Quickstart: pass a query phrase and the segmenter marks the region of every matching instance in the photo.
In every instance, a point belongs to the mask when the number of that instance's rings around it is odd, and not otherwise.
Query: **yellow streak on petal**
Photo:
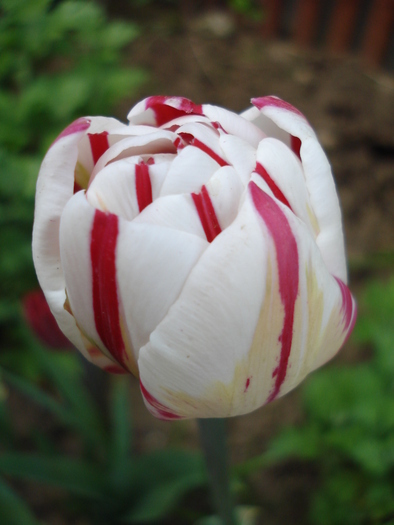
[[[119,316],[119,320],[122,337],[124,343],[127,356],[127,367],[130,372],[137,378],[139,378],[139,372],[134,350],[132,344],[125,319],[124,314],[120,307]]]
[[[322,326],[323,322],[324,304],[324,292],[319,288],[315,274],[312,269],[311,263],[306,269],[308,301],[308,316],[309,320],[308,329],[306,354],[307,358],[306,373],[322,365],[334,356],[340,348],[345,338],[344,329],[344,320],[341,311],[342,301],[340,292],[338,292],[338,302],[331,310],[328,320],[324,326]]]
[[[176,413],[186,417],[224,417],[244,414],[256,409],[264,404],[272,388],[274,381],[272,377],[272,373],[279,361],[281,345],[279,339],[283,327],[284,311],[279,292],[279,283],[276,266],[268,258],[265,295],[263,301],[253,340],[248,355],[235,364],[232,380],[227,384],[217,380],[207,387],[202,396],[197,398],[182,392],[166,389],[163,403]]]
[[[314,232],[315,234],[315,238],[319,235],[320,231],[319,225],[315,214],[309,205],[307,203],[306,207],[308,216]]]
[[[90,174],[88,170],[82,165],[80,161],[77,161],[77,162],[74,173],[74,177],[77,184],[83,189],[87,189],[90,177]]]
[[[68,297],[66,290],[66,299],[63,306],[68,313],[74,317],[75,322],[76,326],[80,333],[81,337],[83,343],[87,353],[90,357],[93,363],[101,368],[108,366],[108,360],[113,363],[117,364],[110,353],[103,347],[89,337],[78,323],[71,309],[70,303]]]

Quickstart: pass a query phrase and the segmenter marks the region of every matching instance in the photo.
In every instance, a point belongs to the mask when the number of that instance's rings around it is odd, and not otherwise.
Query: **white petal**
[[[158,198],[151,205],[146,208],[134,219],[134,223],[155,225],[185,232],[195,235],[206,241],[206,237],[194,203],[190,194],[182,194],[178,195],[170,195]]]
[[[242,182],[245,187],[250,180],[250,178],[256,164],[256,149],[254,148],[247,142],[241,138],[232,135],[222,134],[220,138],[220,146],[229,162],[235,169],[239,175]]]
[[[227,133],[241,138],[246,142],[256,148],[261,140],[266,137],[265,133],[255,125],[247,119],[228,110],[220,107],[205,104],[202,106],[203,112],[212,122],[218,122]]]
[[[237,216],[240,202],[244,189],[243,185],[238,174],[232,166],[224,166],[215,172],[206,185],[215,213],[221,228],[223,230],[229,226]]]
[[[280,128],[274,121],[269,118],[255,107],[252,107],[240,114],[241,117],[249,121],[259,128],[264,135],[268,137],[276,138],[281,141],[285,144],[290,147],[291,145],[290,135],[285,130]]]
[[[166,315],[170,307],[178,297],[190,272],[207,246],[207,242],[199,237],[183,232],[156,225],[121,221],[117,252],[117,268],[120,293],[126,320],[134,349],[138,357],[139,348],[147,343],[150,334]]]
[[[41,167],[37,183],[35,215],[33,231],[33,258],[39,282],[51,309],[60,327],[73,344],[79,348],[83,347],[79,332],[71,315],[63,308],[66,300],[64,275],[60,259],[59,230],[60,220],[64,207],[73,194],[74,178],[74,170],[78,154],[78,142],[84,134],[89,129],[90,121],[86,119],[79,119],[80,126],[73,124],[63,132],[51,147],[45,157]]]
[[[173,162],[169,170],[160,192],[160,196],[175,194],[198,192],[201,188],[210,178],[215,171],[219,168],[219,164],[208,155],[198,148],[191,146],[186,146],[178,155]]]

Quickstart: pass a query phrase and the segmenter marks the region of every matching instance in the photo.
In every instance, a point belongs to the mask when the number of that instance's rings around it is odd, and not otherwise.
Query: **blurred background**
[[[49,145],[64,127],[81,115],[106,115],[125,120],[128,111],[138,100],[153,94],[185,96],[197,103],[210,102],[238,112],[248,107],[250,98],[276,94],[301,110],[315,129],[332,165],[342,205],[349,260],[350,286],[359,304],[359,319],[353,335],[335,360],[293,392],[254,413],[228,421],[233,484],[244,523],[341,525],[394,524],[394,187],[394,2],[390,0],[187,1],[175,0],[0,0],[0,519],[1,525],[84,525],[134,523],[181,524],[214,524],[206,517],[212,514],[195,421],[163,422],[155,420],[144,408],[136,380],[110,376],[88,366],[58,333],[37,284],[30,254],[35,185],[40,163]]]

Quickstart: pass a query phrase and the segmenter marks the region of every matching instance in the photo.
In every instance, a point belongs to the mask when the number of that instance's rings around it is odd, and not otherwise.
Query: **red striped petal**
[[[146,99],[146,109],[152,109],[154,112],[157,126],[161,126],[177,118],[189,114],[202,115],[202,106],[195,104],[188,99],[181,97],[153,96]]]
[[[95,210],[95,214],[91,234],[90,250],[92,269],[92,280],[94,319],[97,332],[105,346],[118,363],[127,366],[127,358],[124,341],[121,332],[116,272],[116,248],[119,229],[117,215]]]
[[[89,132],[88,135],[92,152],[93,160],[94,164],[96,164],[100,157],[107,151],[109,147],[108,138],[108,131],[103,131],[105,132],[90,134]]]
[[[181,419],[181,416],[174,413],[167,407],[161,403],[152,395],[148,391],[144,386],[140,380],[141,392],[145,400],[152,408],[156,417],[165,420],[174,420]]]
[[[196,147],[202,150],[203,151],[216,161],[221,167],[230,165],[222,158],[210,148],[202,142],[196,138],[195,137],[191,143],[191,144]]]
[[[277,396],[286,377],[292,342],[295,305],[299,287],[299,265],[297,244],[287,219],[283,212],[274,200],[258,187],[255,183],[251,182],[250,189],[253,201],[256,209],[269,230],[275,245],[279,280],[279,290],[284,310],[284,324],[279,340],[281,344],[281,351],[278,365],[274,371],[275,385],[266,402],[273,401]]]
[[[264,167],[257,161],[254,171],[261,176],[271,190],[275,197],[288,207],[290,209],[292,209],[288,201],[282,192],[270,176]]]
[[[302,117],[306,120],[305,116],[295,107],[289,103],[281,99],[274,96],[268,96],[264,97],[255,98],[251,99],[252,104],[260,110],[267,106],[271,106],[290,111]]]
[[[353,329],[356,319],[355,305],[352,296],[348,287],[339,278],[335,277],[336,280],[340,288],[342,297],[342,303],[341,312],[344,318],[344,330],[347,332],[347,336],[349,336]]]
[[[150,177],[149,172],[149,168],[147,163],[142,162],[137,164],[135,168],[135,182],[137,199],[139,210],[140,212],[152,203],[152,190]]]
[[[213,206],[213,205],[206,187],[205,188],[205,184],[201,189],[200,194],[192,193],[192,198],[196,208],[203,228],[208,242],[212,242],[216,236],[220,234],[222,231]]]
[[[60,133],[53,143],[52,145],[58,141],[60,139],[66,136],[79,132],[87,130],[90,126],[91,122],[89,119],[83,117],[76,120],[72,123]]]

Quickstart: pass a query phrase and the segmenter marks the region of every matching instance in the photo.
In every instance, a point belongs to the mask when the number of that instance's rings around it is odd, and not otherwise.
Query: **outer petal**
[[[81,138],[90,127],[90,119],[83,118],[73,123],[61,133],[49,150],[42,164],[37,182],[35,216],[33,231],[33,258],[39,282],[51,309],[61,329],[79,350],[86,354],[85,347],[74,319],[64,307],[66,299],[64,274],[60,258],[59,229],[61,215],[66,204],[73,194],[74,180],[74,170],[78,156],[78,144]]]
[[[303,115],[291,105],[275,97],[262,97],[251,101],[260,110],[262,115],[270,119],[281,129],[288,133],[290,137],[298,137],[301,141],[300,155],[304,172],[305,179],[314,213],[317,219],[320,232],[316,241],[325,262],[330,272],[347,283],[347,273],[340,207],[330,165],[311,127]]]
[[[279,296],[284,310],[284,316],[280,335],[277,341],[277,362],[275,368],[271,369],[271,381],[264,381],[272,386],[266,401],[270,401],[284,394],[299,384],[310,371],[332,358],[342,345],[351,331],[355,320],[356,312],[355,303],[345,285],[329,274],[318,249],[305,224],[296,218],[287,206],[273,200],[252,182],[250,188],[255,207],[268,229],[275,245],[276,259],[275,264],[278,274],[277,292],[273,294],[274,302],[262,308],[250,354],[251,359],[258,359],[259,352],[272,352],[276,345],[266,347],[267,333],[275,332],[272,318],[277,322],[279,316],[275,304]]]
[[[103,304],[106,298],[105,293],[114,281],[106,265],[106,259],[110,262],[113,255],[108,244],[108,236],[102,228],[97,232],[99,245],[96,250],[102,253],[104,261],[94,261],[92,255],[92,242],[95,227],[94,222],[97,213],[106,216],[101,212],[97,212],[87,201],[83,192],[79,192],[70,199],[65,208],[62,215],[59,235],[61,251],[61,261],[65,277],[65,282],[67,294],[68,309],[75,319],[77,324],[76,330],[83,345],[78,347],[87,358],[99,366],[114,372],[128,369],[137,374],[133,354],[127,339],[127,335],[120,325],[122,321],[120,313],[121,308],[115,297],[108,295],[107,304]],[[110,337],[102,337],[107,323],[113,323],[115,335],[113,339],[117,336],[125,342],[123,351],[118,347],[114,349],[111,344]],[[99,311],[95,296],[98,280],[105,290],[97,290],[103,298],[102,302],[103,309]],[[105,315],[107,322],[99,322],[99,315]],[[74,342],[73,334],[65,332],[68,337]],[[98,272],[95,279],[94,273],[96,269]],[[116,237],[111,235],[114,239],[116,247]]]

